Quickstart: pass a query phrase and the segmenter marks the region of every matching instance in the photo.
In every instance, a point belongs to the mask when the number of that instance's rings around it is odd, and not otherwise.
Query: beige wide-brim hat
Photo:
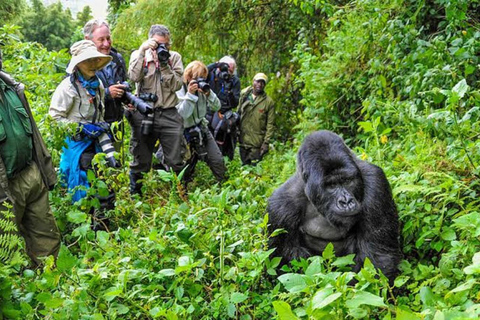
[[[103,54],[98,51],[94,43],[90,40],[83,40],[76,42],[71,46],[70,51],[72,57],[68,66],[66,72],[70,74],[74,72],[76,66],[80,63],[89,59],[98,58],[97,61],[96,70],[100,70],[106,66],[112,59],[112,57],[108,55]]]
[[[253,81],[256,81],[261,80],[265,81],[265,84],[267,84],[268,80],[268,78],[266,74],[262,73],[258,73],[254,76]]]

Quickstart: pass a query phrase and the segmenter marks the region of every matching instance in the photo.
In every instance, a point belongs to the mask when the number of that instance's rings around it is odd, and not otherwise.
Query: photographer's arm
[[[218,111],[221,107],[221,103],[219,99],[213,91],[214,90],[210,90],[210,93],[207,98],[209,109],[212,111]]]
[[[130,60],[128,71],[128,78],[137,83],[142,81],[144,76],[143,67],[143,66],[145,55],[144,51],[140,50],[137,50],[132,53]]]
[[[185,94],[185,90],[182,86],[182,89],[176,92],[178,99],[179,97],[179,102],[176,107],[178,111],[178,112],[182,117],[183,119],[187,119],[192,115],[195,105],[198,100],[198,97],[194,94],[187,92]]]

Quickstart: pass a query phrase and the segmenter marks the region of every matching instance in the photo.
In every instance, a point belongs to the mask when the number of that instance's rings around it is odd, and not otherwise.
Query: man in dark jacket
[[[217,112],[210,111],[207,116],[212,134],[218,145],[222,154],[232,160],[233,158],[236,145],[236,128],[238,119],[238,115],[234,111],[238,105],[241,89],[240,81],[236,73],[236,61],[230,56],[225,56],[218,61],[208,66],[209,73],[208,78],[209,84],[212,90],[217,96],[221,103],[221,109]]]
[[[240,116],[240,156],[243,165],[250,164],[254,165],[263,158],[264,155],[268,152],[270,139],[272,138],[274,128],[275,118],[274,102],[266,93],[264,89],[268,81],[267,76],[263,73],[257,73],[253,79],[253,84],[242,91],[240,98],[238,112]]]
[[[14,80],[6,73],[2,72],[2,57],[0,48],[0,182],[0,219],[4,218],[7,208],[6,204],[11,205],[18,230],[25,240],[27,253],[35,265],[40,265],[42,261],[38,258],[52,255],[57,256],[60,246],[60,234],[55,222],[48,200],[48,190],[53,188],[56,182],[56,174],[51,161],[51,157],[36,125],[24,93],[24,86]],[[1,234],[7,230],[0,230]]]
[[[96,74],[103,84],[105,88],[105,107],[104,120],[110,124],[113,122],[120,122],[123,118],[124,111],[122,104],[124,97],[126,87],[123,83],[127,81],[127,71],[125,62],[121,54],[116,51],[112,46],[111,34],[108,24],[104,20],[92,19],[85,24],[83,31],[85,39],[92,40],[95,44],[98,51],[112,57],[112,61],[101,70],[97,71]]]

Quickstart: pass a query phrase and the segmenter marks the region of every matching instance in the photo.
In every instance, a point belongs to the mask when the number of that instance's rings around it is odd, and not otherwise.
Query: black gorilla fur
[[[282,228],[288,231],[270,239],[269,246],[276,249],[275,254],[282,257],[284,263],[296,258],[307,257],[321,253],[329,242],[333,243],[337,257],[355,253],[355,272],[361,268],[366,257],[392,281],[396,275],[398,265],[402,257],[399,240],[399,224],[396,206],[393,200],[390,186],[382,169],[370,163],[358,159],[346,145],[341,137],[330,131],[317,131],[306,138],[298,153],[296,173],[292,177],[273,193],[268,202],[269,224],[269,232]]]

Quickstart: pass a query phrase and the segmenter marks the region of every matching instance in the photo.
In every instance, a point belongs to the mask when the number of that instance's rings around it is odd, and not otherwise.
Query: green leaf
[[[307,287],[306,283],[302,275],[298,274],[289,273],[287,274],[281,275],[278,279],[284,286],[286,290],[292,293],[297,292],[299,292],[303,290]]]
[[[57,269],[61,272],[65,272],[70,273],[75,265],[77,264],[77,260],[71,253],[66,246],[62,245],[59,252],[56,263],[57,267]]]
[[[173,269],[164,269],[158,272],[163,275],[168,277],[170,276],[174,276],[175,274],[175,270]]]
[[[355,264],[354,260],[355,256],[355,254],[351,254],[349,255],[337,258],[332,264],[332,265],[340,267],[342,267]]]
[[[285,302],[281,301],[275,301],[272,303],[274,308],[278,315],[279,320],[298,320],[298,317],[293,313],[289,304]]]
[[[77,210],[75,210],[67,212],[67,219],[69,222],[76,223],[83,223],[87,221],[87,214],[81,211]]]
[[[422,317],[420,317],[418,316],[410,310],[404,310],[408,307],[404,306],[401,306],[396,308],[396,320],[420,320],[424,318]]]
[[[232,294],[230,299],[232,303],[236,304],[240,303],[244,301],[248,298],[248,296],[242,293],[236,292],[232,293]]]
[[[97,231],[96,234],[97,241],[99,245],[101,248],[106,247],[104,246],[108,243],[110,236],[110,234],[105,231]]]
[[[433,306],[435,302],[435,297],[430,287],[422,287],[420,290],[420,298],[422,302],[425,306]]]
[[[352,299],[348,300],[347,301],[346,303],[347,307],[352,309],[357,308],[362,305],[369,305],[379,307],[386,307],[386,304],[384,303],[383,298],[380,297],[371,293],[363,291],[357,291]]]
[[[312,299],[312,308],[315,309],[321,309],[327,306],[342,296],[342,292],[338,292],[334,293],[334,288],[332,287],[328,287],[317,292]]]
[[[328,244],[322,253],[322,257],[326,260],[327,260],[331,259],[335,257],[334,248],[333,244],[332,243],[328,243]]]
[[[447,227],[444,227],[442,232],[441,234],[441,238],[444,240],[448,241],[452,241],[456,239],[456,235],[455,231],[451,228]]]
[[[457,93],[460,100],[462,98],[468,90],[469,87],[465,79],[462,79],[461,81],[456,84],[452,90],[452,92]]]

